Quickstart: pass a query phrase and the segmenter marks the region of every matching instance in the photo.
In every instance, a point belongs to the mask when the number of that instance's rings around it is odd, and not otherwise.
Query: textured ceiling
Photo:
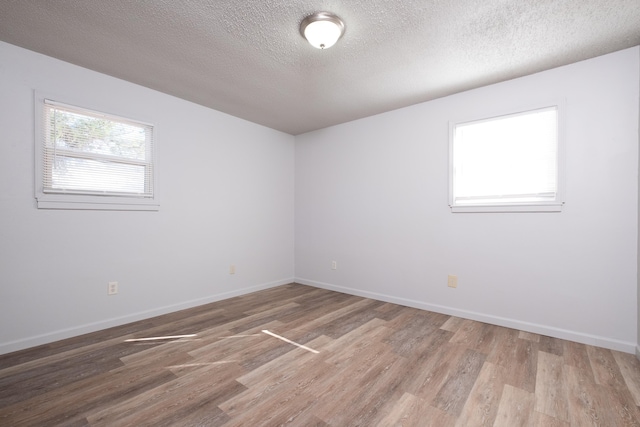
[[[261,0],[0,0],[0,40],[148,87],[294,135],[582,60],[640,44],[640,0],[299,0],[295,1]],[[319,10],[334,12],[346,22],[346,34],[333,48],[323,51],[312,48],[299,34],[299,22],[306,16]]]

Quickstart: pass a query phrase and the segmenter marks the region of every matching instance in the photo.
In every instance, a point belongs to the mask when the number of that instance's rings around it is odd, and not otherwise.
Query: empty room
[[[127,0],[2,0],[0,6],[0,426],[640,426],[639,164],[640,92],[640,4],[637,0],[337,1]]]

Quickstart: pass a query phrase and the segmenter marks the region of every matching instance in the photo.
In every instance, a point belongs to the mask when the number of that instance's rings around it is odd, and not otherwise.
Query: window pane
[[[56,147],[75,151],[115,156],[129,159],[146,160],[146,131],[144,127],[110,120],[103,117],[97,117],[64,110],[57,107],[49,107],[49,117],[50,143]]]
[[[557,109],[554,107],[535,111],[456,125],[454,129],[453,156],[453,204],[483,204],[513,202],[554,201],[557,191]]]
[[[109,196],[118,195],[153,198],[153,166],[152,162],[153,136],[153,129],[150,125],[45,100],[44,111],[45,137],[43,143],[43,193],[79,193],[87,195]]]

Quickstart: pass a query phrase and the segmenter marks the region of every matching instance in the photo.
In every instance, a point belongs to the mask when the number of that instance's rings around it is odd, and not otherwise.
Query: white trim
[[[29,348],[36,346],[101,330],[141,320],[148,319],[153,317],[203,305],[262,290],[268,289],[274,287],[293,283],[294,279],[290,278],[234,290],[184,302],[138,312],[122,316],[89,323],[82,325],[50,332],[4,343],[0,343],[0,355]]]
[[[351,288],[296,277],[294,282],[302,284],[377,300],[425,310],[454,316],[538,334],[605,348],[633,354],[636,350],[636,343],[619,340],[538,324],[471,311],[463,310],[440,305],[425,303],[425,302]]]
[[[462,205],[454,206],[450,206],[451,212],[460,213],[472,213],[495,212],[561,212],[562,210],[563,203],[550,203],[548,204],[515,204],[493,205],[486,205],[478,206],[474,205],[460,206]]]
[[[37,198],[37,208],[42,209],[104,210],[150,211],[159,211],[159,205],[157,201],[152,199],[136,199],[132,198],[126,204],[114,202],[108,203],[105,199],[98,196],[84,196],[46,195],[46,194]],[[78,197],[82,197],[82,200],[78,200]]]
[[[51,105],[74,110],[81,109],[99,116],[109,119],[116,119],[120,121],[136,125],[144,125],[153,127],[155,125],[153,123],[136,120],[132,120],[131,118],[119,115],[103,112],[103,111],[91,108],[80,107],[71,103],[67,103],[59,102],[55,100],[43,95],[43,100],[46,105]],[[58,98],[57,96],[54,98]]]

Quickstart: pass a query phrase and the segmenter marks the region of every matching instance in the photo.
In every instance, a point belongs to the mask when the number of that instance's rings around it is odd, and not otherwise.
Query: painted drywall
[[[298,136],[296,140],[295,236],[296,240],[296,280],[303,283],[399,303],[634,353],[637,340],[638,132],[638,47],[552,70]],[[566,202],[562,213],[451,213],[448,204],[448,121],[539,104],[552,100],[565,100]],[[458,275],[458,288],[447,288],[447,274]],[[330,268],[333,260],[337,261],[337,269]]]
[[[0,280],[0,354],[6,352],[264,288],[291,282],[294,275],[294,197],[294,137],[117,79],[4,43],[0,43]],[[157,190],[161,206],[159,212],[38,210],[34,199],[34,90],[44,91],[63,100],[152,123],[156,126],[157,158]],[[107,296],[108,281],[119,281],[119,295]],[[236,274],[229,275],[229,264],[236,265]]]

